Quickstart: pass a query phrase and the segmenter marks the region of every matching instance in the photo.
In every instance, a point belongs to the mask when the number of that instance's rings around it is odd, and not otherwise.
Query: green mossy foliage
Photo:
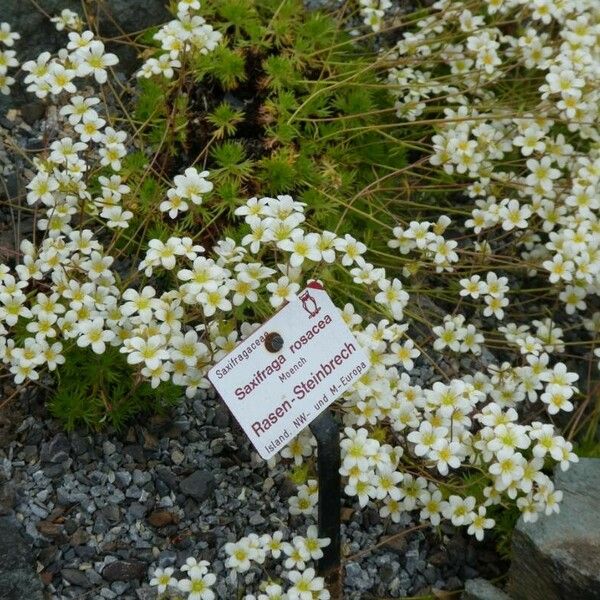
[[[249,230],[246,224],[232,217],[234,210],[252,196],[291,194],[306,203],[309,226],[342,233],[350,232],[367,241],[375,239],[382,222],[393,225],[389,207],[396,201],[397,192],[363,193],[384,177],[406,165],[406,149],[395,141],[388,128],[395,120],[390,97],[380,80],[383,69],[372,46],[359,44],[347,34],[347,24],[340,15],[306,10],[300,0],[206,0],[201,14],[224,35],[222,42],[214,52],[182,57],[183,66],[172,81],[163,77],[139,78],[127,119],[135,127],[134,148],[123,160],[122,174],[131,190],[129,209],[134,213],[128,229],[118,233],[114,247],[134,269],[153,237],[165,242],[172,235],[188,235],[208,249],[219,238],[230,236],[238,240]],[[123,355],[111,347],[103,356],[76,348],[67,351],[66,364],[57,370],[58,390],[50,407],[69,429],[83,423],[95,428],[107,422],[118,427],[140,412],[162,409],[182,393],[180,389],[164,384],[155,389],[138,381]],[[158,208],[175,176],[191,166],[208,170],[214,187],[200,206],[192,205],[174,221]],[[355,286],[337,264],[319,273],[339,283],[332,292],[339,304],[343,305]],[[250,308],[237,307],[234,318],[256,320],[273,313],[265,298]],[[155,272],[150,283],[157,288],[176,286],[175,274]],[[152,32],[145,32],[138,40],[148,46],[147,55],[162,54]],[[146,285],[141,272],[132,284]],[[389,178],[390,188],[400,182]]]
[[[115,348],[109,346],[103,354],[95,354],[91,349],[74,346],[65,351],[65,363],[56,370],[57,389],[49,404],[51,413],[61,420],[68,431],[80,426],[98,428],[106,424],[120,430],[133,416],[145,413],[151,414],[162,411],[171,406],[181,397],[181,389],[169,382],[163,383],[153,390],[149,382],[139,380],[134,369],[127,364],[125,356]]]

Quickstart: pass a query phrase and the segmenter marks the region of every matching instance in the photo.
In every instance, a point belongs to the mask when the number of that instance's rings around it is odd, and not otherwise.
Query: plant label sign
[[[209,378],[264,460],[272,457],[356,381],[368,368],[369,360],[324,289],[318,283],[311,283],[278,312],[210,370]]]

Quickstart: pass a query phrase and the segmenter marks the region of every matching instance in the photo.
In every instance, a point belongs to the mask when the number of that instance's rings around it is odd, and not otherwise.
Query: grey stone
[[[118,581],[113,583],[111,586],[111,589],[116,593],[118,597],[121,597],[128,588],[129,588],[129,584],[125,582]]]
[[[133,485],[130,487],[128,487],[125,494],[127,498],[130,498],[139,499],[143,493],[137,485]]]
[[[512,538],[512,550],[513,558],[511,566],[508,591],[515,600],[560,600],[566,598],[584,598],[588,600],[600,600],[600,512],[599,508],[600,488],[600,458],[583,458],[566,472],[558,470],[555,476],[555,486],[564,493],[559,513],[548,516],[541,515],[536,523],[525,523],[521,518],[518,522]]]
[[[51,464],[43,468],[43,472],[45,476],[52,479],[57,478],[64,474],[66,468],[64,464]]]
[[[214,492],[215,482],[214,477],[211,472],[199,470],[193,473],[182,481],[180,484],[180,488],[182,492],[200,502],[206,499]]]
[[[60,433],[52,438],[49,442],[42,444],[40,459],[42,463],[61,463],[67,460],[70,449],[70,445],[68,440],[64,434]]]
[[[78,456],[83,454],[89,451],[91,445],[88,438],[76,432],[72,432],[70,436],[70,440],[72,449]]]
[[[117,560],[106,565],[102,571],[102,575],[106,580],[111,582],[118,581],[125,581],[140,580],[146,577],[146,567],[144,563],[137,561]]]
[[[164,568],[174,566],[177,559],[177,553],[173,551],[169,550],[163,550],[159,555],[158,559],[158,563],[159,567]]]
[[[172,451],[171,455],[171,459],[174,464],[179,465],[184,461],[185,457],[185,456],[180,450],[176,449]]]
[[[467,580],[465,584],[465,590],[461,597],[461,600],[511,600],[510,596],[486,580],[481,578],[477,578],[475,579]]]
[[[132,475],[127,471],[118,471],[115,475],[116,480],[120,487],[125,488],[129,486],[132,480]]]
[[[108,501],[112,504],[118,504],[122,503],[125,499],[125,494],[120,490],[116,488],[114,489],[113,489],[108,497]]]
[[[104,507],[100,510],[101,514],[109,521],[114,522],[118,522],[120,518],[120,510],[118,506],[112,504]]]
[[[151,474],[146,471],[142,471],[139,469],[135,469],[133,473],[133,483],[138,486],[141,487],[147,483],[151,480]]]
[[[345,582],[348,587],[360,590],[367,590],[371,585],[371,579],[366,571],[365,572],[357,562],[350,562],[346,564],[345,577]]]
[[[167,467],[161,465],[156,468],[156,475],[159,480],[163,482],[167,486],[168,490],[176,490],[178,486],[178,479],[176,475]]]
[[[226,406],[222,404],[218,404],[215,409],[214,424],[217,427],[221,428],[225,428],[229,426],[230,421],[230,417],[229,410]]]
[[[186,418],[180,418],[172,423],[169,433],[175,434],[189,431],[190,427],[191,427],[190,423]]]
[[[407,572],[411,575],[416,571],[419,555],[418,549],[414,548],[411,548],[406,551],[405,555],[406,561],[405,568]]]
[[[4,600],[43,600],[42,584],[34,568],[34,560],[30,550],[30,545],[25,540],[21,533],[17,522],[13,517],[3,516],[0,520],[0,597]]]
[[[407,541],[405,536],[392,536],[384,545],[385,548],[402,556],[406,553],[407,545]]]
[[[446,580],[445,584],[445,588],[450,591],[454,591],[459,590],[462,588],[462,582],[457,576],[453,575]]]
[[[111,456],[116,450],[116,445],[109,441],[105,441],[103,444],[103,451],[106,456]]]
[[[71,584],[80,587],[87,588],[91,587],[90,581],[89,581],[84,572],[78,569],[66,568],[61,570],[61,574],[64,579]]]
[[[142,519],[145,515],[148,509],[143,505],[137,502],[133,502],[128,508],[128,513],[135,519]]]
[[[252,514],[249,520],[250,525],[254,526],[263,524],[265,521],[264,517],[259,513],[258,512],[253,514]]]
[[[49,515],[49,511],[46,509],[34,503],[33,503],[31,504],[30,505],[30,509],[32,513],[36,516],[41,519],[45,519]]]
[[[46,594],[56,599],[154,599],[157,595],[148,585],[148,575],[157,567],[181,565],[187,556],[210,561],[218,578],[214,589],[217,598],[231,599],[236,595],[224,564],[223,545],[247,533],[249,527],[260,532],[282,527],[287,540],[307,527],[304,517],[287,518],[287,496],[296,493],[295,485],[286,485],[289,470],[285,464],[278,464],[270,471],[248,451],[249,444],[214,425],[205,426],[219,415],[217,399],[207,399],[205,393],[201,414],[195,418],[191,400],[183,400],[178,413],[188,415],[192,428],[176,437],[160,429],[156,434],[156,449],[142,461],[131,460],[122,444],[134,444],[140,434],[138,425],[132,427],[126,439],[109,431],[92,434],[69,434],[70,451],[62,479],[50,482],[38,465],[21,462],[24,447],[15,442],[8,450],[9,462],[0,458],[0,469],[9,470],[20,491],[16,506],[30,535],[35,537],[38,564],[52,580]],[[404,534],[413,517],[408,512],[399,524],[380,523],[375,510],[354,511],[345,519],[343,533],[352,556],[397,533],[395,542],[349,563],[344,598],[348,600],[426,596],[435,588],[447,590],[447,583],[462,592],[466,575],[479,576],[465,568],[465,554],[470,550],[462,541],[454,542],[452,538],[463,535],[452,530],[449,542],[457,563],[443,565],[438,569],[429,563],[431,555],[441,547],[419,532]],[[179,487],[195,471],[212,473],[219,487],[208,478],[212,494],[202,503]],[[40,433],[31,449],[39,454],[42,445],[57,434],[52,421],[34,419],[27,431]],[[59,510],[36,531],[37,518],[30,507],[35,503],[51,511],[57,504],[72,510]],[[152,512],[175,514],[177,522],[149,526]],[[177,450],[186,457],[179,467],[171,463]],[[114,452],[104,453],[105,440],[117,447]],[[258,583],[259,572],[250,574],[248,581]],[[281,565],[277,565],[272,575],[281,577]],[[238,577],[243,588],[247,574]],[[232,451],[239,460],[230,460]]]
[[[136,590],[136,595],[139,600],[155,600],[156,594],[154,590],[150,588],[146,587],[147,588],[141,588]],[[226,596],[219,595],[218,598],[225,598]]]
[[[100,513],[95,517],[93,524],[92,529],[93,534],[103,534],[107,532],[110,527],[109,523],[105,517]]]

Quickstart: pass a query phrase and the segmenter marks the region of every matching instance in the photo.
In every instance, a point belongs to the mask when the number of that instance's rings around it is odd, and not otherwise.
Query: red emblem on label
[[[313,318],[319,313],[321,309],[317,304],[315,299],[310,295],[310,291],[308,289],[299,296],[303,309],[309,314],[309,318]]]

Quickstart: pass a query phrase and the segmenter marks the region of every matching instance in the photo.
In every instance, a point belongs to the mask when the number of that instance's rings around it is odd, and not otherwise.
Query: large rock
[[[21,533],[20,528],[14,517],[2,516],[0,520],[0,599],[5,600],[43,600],[42,584],[34,568],[34,560],[30,550],[30,546],[25,540]]]
[[[31,3],[26,0],[1,0],[0,20],[10,23],[12,30],[21,33],[21,39],[16,42],[17,58],[22,62],[36,57],[45,50],[53,52],[66,45],[68,40],[66,31],[59,32],[46,16]],[[149,27],[165,22],[170,16],[166,8],[167,0],[95,0],[84,5],[102,35],[114,37],[137,33]],[[119,70],[130,74],[136,67],[136,52],[125,38],[121,44],[111,44],[110,49],[118,54],[120,58]],[[38,0],[40,6],[49,16],[58,16],[63,8],[68,8],[83,16],[81,0]],[[26,96],[29,101],[36,99],[28,93],[24,96],[22,87],[16,85],[10,97],[0,96],[0,115],[4,112],[8,106],[21,104]]]
[[[520,518],[513,536],[513,554],[510,573],[509,594],[516,600],[558,600],[571,599],[600,600],[600,459],[583,458],[566,472],[558,471],[555,477],[555,486],[564,493],[559,515],[541,516],[536,523],[524,523]]]

